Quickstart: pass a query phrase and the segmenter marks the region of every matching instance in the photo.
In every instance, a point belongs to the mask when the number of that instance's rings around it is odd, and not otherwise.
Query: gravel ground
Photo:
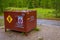
[[[32,32],[28,33],[28,36],[26,36],[18,32],[15,32],[11,31],[5,32],[3,28],[2,30],[0,27],[0,40],[37,40],[41,39],[46,40],[60,40],[60,26],[56,26],[50,25],[46,26],[48,25],[40,25],[37,27],[41,30],[39,31],[30,31]]]

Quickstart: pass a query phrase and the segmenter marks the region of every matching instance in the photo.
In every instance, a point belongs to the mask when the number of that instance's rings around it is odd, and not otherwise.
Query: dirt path
[[[30,32],[28,36],[24,36],[24,35],[18,32],[8,31],[9,32],[4,32],[4,29],[0,29],[0,40],[39,40],[39,38],[43,38],[43,40],[60,40],[60,27],[58,26],[54,26],[50,25],[46,26],[48,25],[40,25],[38,26],[40,30],[41,31],[34,31]]]

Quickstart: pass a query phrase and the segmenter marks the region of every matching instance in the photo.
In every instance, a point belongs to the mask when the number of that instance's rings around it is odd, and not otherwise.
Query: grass
[[[36,10],[37,12],[37,18],[54,18],[55,15],[52,13],[56,10],[52,9],[48,9],[40,8],[31,9],[25,8],[19,8],[9,7],[5,9],[8,10],[12,10],[10,11],[17,10]],[[0,15],[4,15],[2,14],[0,14]]]
[[[18,10],[27,10],[27,8],[17,8],[13,7],[9,7],[5,9],[11,11]]]
[[[54,18],[53,12],[56,10],[52,9],[46,9],[40,8],[36,8],[37,12],[37,18]]]
[[[38,31],[39,31],[39,27],[38,29],[37,27],[33,30]]]
[[[3,16],[3,13],[0,13],[0,16]]]
[[[4,24],[4,20],[2,19],[0,19],[0,26],[3,26]]]

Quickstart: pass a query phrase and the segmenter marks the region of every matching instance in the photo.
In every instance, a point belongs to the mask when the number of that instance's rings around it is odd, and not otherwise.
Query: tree
[[[60,19],[60,0],[56,0],[56,9],[55,7],[56,11],[56,17],[59,17]]]

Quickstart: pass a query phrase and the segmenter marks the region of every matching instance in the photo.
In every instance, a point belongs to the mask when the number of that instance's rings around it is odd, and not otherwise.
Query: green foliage
[[[32,1],[30,0],[28,4],[28,8],[34,8]]]
[[[38,31],[39,31],[39,27],[38,29],[37,27],[33,30]]]
[[[0,16],[3,16],[5,14],[1,13],[0,12]]]
[[[21,8],[11,7],[7,7],[9,8],[5,8],[5,10],[13,11],[16,10],[27,10],[29,8]]]
[[[10,7],[23,8],[30,8],[28,9],[35,8],[42,8],[55,9],[56,11],[56,13],[53,13],[57,16],[55,17],[60,17],[59,13],[60,15],[60,0],[0,0],[0,13],[4,12],[5,8]],[[49,15],[51,15],[50,13]]]
[[[37,18],[54,18],[54,13],[52,13],[56,10],[52,9],[46,9],[40,8],[36,8],[37,12]]]
[[[0,26],[3,26],[4,24],[4,20],[2,19],[0,19]]]

